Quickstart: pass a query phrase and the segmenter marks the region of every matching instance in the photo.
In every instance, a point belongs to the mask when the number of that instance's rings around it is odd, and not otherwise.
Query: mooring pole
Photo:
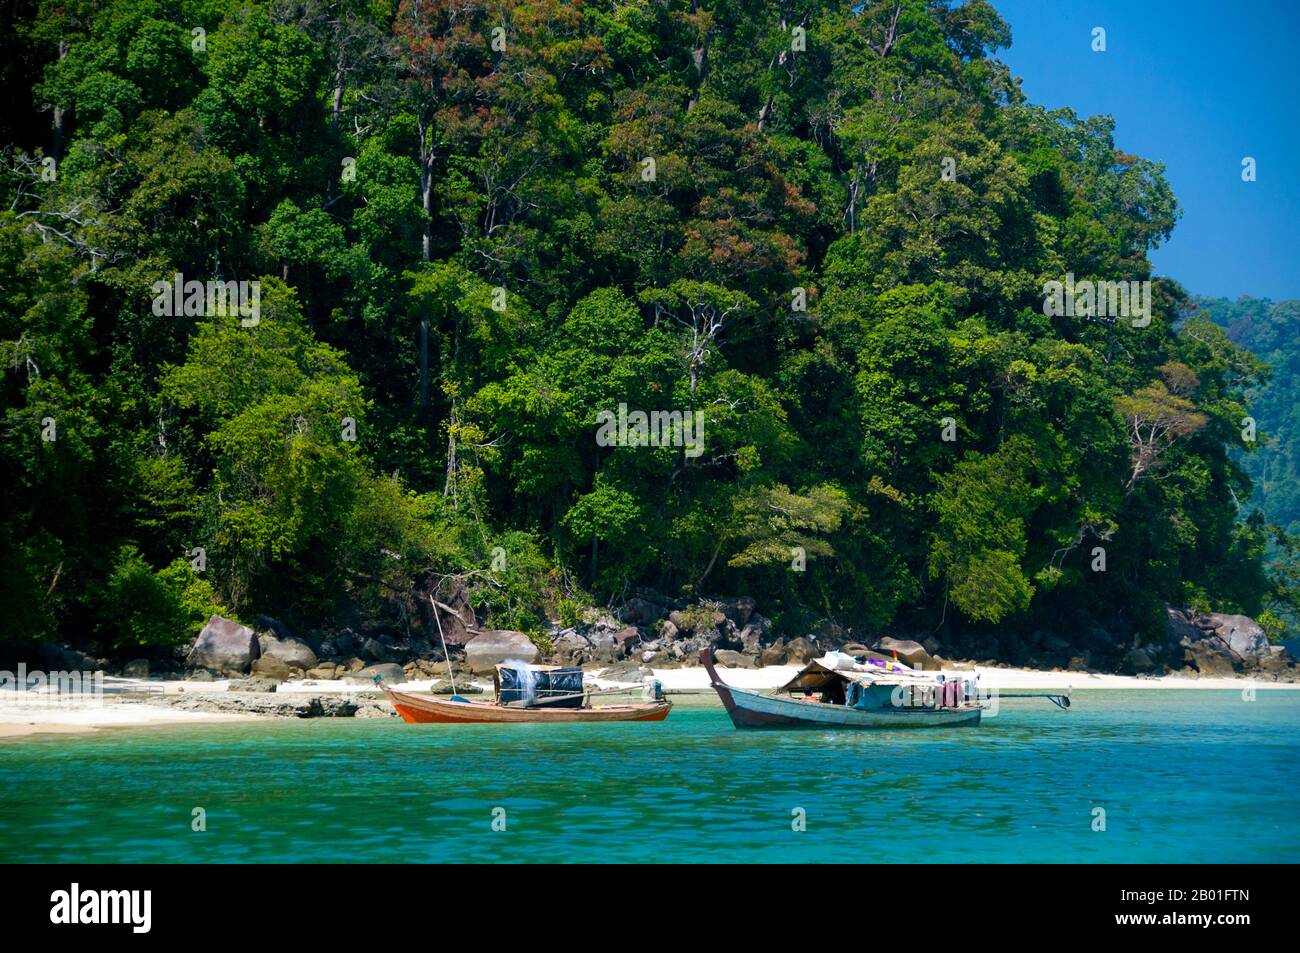
[[[453,690],[453,693],[457,693],[449,653],[445,641],[445,637],[440,621],[438,605],[431,595],[428,596],[434,613],[440,636],[440,640],[444,651],[444,657],[446,661]]]

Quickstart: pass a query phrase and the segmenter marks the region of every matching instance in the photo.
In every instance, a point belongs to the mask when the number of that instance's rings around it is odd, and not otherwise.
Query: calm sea
[[[664,724],[592,726],[413,726],[394,721],[321,720],[144,729],[0,740],[0,862],[603,861],[1113,861],[1300,861],[1300,692],[1262,690],[1248,703],[1237,691],[1077,691],[1069,713],[1041,701],[1003,701],[1001,713],[976,728],[854,733],[736,731],[713,699],[684,697]],[[192,831],[195,807],[205,811],[206,831]]]

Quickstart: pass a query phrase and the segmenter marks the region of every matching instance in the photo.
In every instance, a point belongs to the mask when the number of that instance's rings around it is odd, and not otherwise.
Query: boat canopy
[[[831,652],[821,658],[809,661],[795,676],[777,691],[811,690],[816,692],[837,679],[865,686],[885,686],[941,683],[955,677],[960,681],[959,672],[949,676],[915,670],[901,662],[880,657],[868,656],[863,663],[841,652]]]

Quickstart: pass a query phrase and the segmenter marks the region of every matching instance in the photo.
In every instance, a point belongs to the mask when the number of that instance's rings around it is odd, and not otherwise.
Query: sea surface
[[[757,862],[1255,862],[1300,862],[1300,692],[1260,690],[1251,702],[1235,691],[1078,691],[1068,713],[1040,700],[1003,700],[999,714],[975,728],[851,732],[734,730],[715,699],[682,697],[665,723],[591,726],[420,726],[380,720],[326,719],[111,730],[0,740],[0,862]],[[193,830],[199,807],[207,830]]]

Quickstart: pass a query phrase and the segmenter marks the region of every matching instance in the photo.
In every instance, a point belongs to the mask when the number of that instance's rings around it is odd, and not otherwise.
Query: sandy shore
[[[105,695],[98,703],[67,707],[53,705],[44,697],[0,699],[0,739],[40,734],[84,732],[104,729],[257,720],[267,720],[262,716],[186,710],[150,702],[149,695],[208,694],[228,692],[230,682],[105,678]],[[1174,675],[1151,677],[975,667],[984,689],[1010,690],[1039,689],[1056,691],[1097,689],[1116,690],[1240,690],[1252,684],[1259,690],[1300,690],[1300,684],[1253,681],[1248,678],[1192,678]],[[726,682],[741,688],[768,690],[788,682],[799,669],[790,665],[750,669],[719,669]],[[279,684],[276,694],[309,695],[374,695],[377,690],[368,684],[342,680],[296,680]],[[668,694],[710,694],[708,673],[701,667],[653,670]],[[626,687],[639,692],[641,683],[599,678],[594,666],[588,672],[588,680],[600,688]],[[410,691],[429,690],[431,680],[414,680],[401,686]],[[473,683],[490,696],[491,681],[476,679]]]
[[[27,703],[7,700],[0,704],[0,739],[48,733],[72,733],[114,728],[156,726],[249,720],[249,716],[219,713],[198,713],[150,704],[132,699],[105,697],[101,703],[62,707],[41,698]]]
[[[1059,672],[974,666],[982,687],[1011,690],[1036,688],[1049,690],[1082,689],[1163,689],[1240,690],[1253,682],[1248,678],[1192,678],[1172,675],[1156,677],[1147,677],[1076,672]],[[765,690],[777,687],[789,681],[800,669],[795,666],[770,666],[759,669],[719,668],[719,674],[726,682],[740,688]],[[709,690],[708,674],[702,667],[689,668],[655,670],[655,677],[661,680],[667,692]],[[1257,689],[1300,690],[1300,684],[1253,681]]]

